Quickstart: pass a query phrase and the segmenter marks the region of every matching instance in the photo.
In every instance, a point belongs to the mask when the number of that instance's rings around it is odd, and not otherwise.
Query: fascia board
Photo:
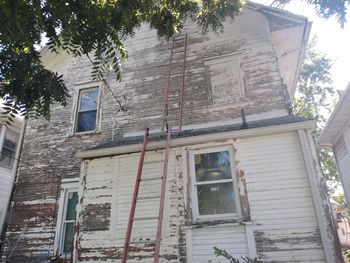
[[[301,122],[288,124],[265,127],[241,130],[218,133],[208,134],[175,139],[171,143],[171,148],[210,142],[226,140],[228,139],[244,138],[260,136],[286,132],[291,131],[302,129],[314,129],[316,126],[314,121],[307,121]],[[137,152],[141,151],[142,144],[131,144],[133,145],[120,146],[108,148],[91,150],[83,151],[77,153],[76,156],[79,159],[89,159],[109,156],[125,154]],[[155,142],[149,142],[146,150],[151,150],[164,149],[166,146],[166,141],[159,141]]]

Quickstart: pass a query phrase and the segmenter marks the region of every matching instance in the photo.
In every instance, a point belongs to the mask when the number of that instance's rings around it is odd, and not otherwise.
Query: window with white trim
[[[2,167],[12,169],[16,154],[17,147],[19,138],[19,133],[16,132],[4,126],[1,126],[1,139],[2,137],[1,144],[0,163],[0,167]]]
[[[75,133],[91,132],[96,131],[98,116],[98,111],[100,91],[99,87],[92,88],[81,89],[79,92],[76,117],[75,128]]]
[[[69,258],[72,252],[73,248],[73,244],[75,228],[76,216],[76,210],[78,202],[78,183],[76,179],[72,181],[68,178],[68,182],[63,181],[61,186],[62,188],[58,217],[56,235],[56,242],[55,240],[57,255],[61,257]]]
[[[231,218],[238,217],[240,213],[239,210],[239,200],[234,173],[233,158],[233,150],[229,147],[222,147],[216,148],[198,150],[191,153],[192,177],[192,198],[193,202],[192,206],[194,218],[195,220],[199,219]]]

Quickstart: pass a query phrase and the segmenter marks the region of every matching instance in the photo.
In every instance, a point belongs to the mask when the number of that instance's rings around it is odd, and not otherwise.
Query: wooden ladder
[[[149,128],[146,127],[144,135],[143,143],[137,173],[129,216],[127,228],[121,262],[124,263],[127,261],[128,254],[131,236],[132,231],[133,223],[136,219],[135,214],[137,203],[138,200],[142,199],[138,197],[141,181],[142,183],[142,173],[145,156],[146,151],[149,138]],[[149,217],[137,218],[137,220],[143,220],[158,219],[156,239],[155,244],[154,263],[159,263],[160,248],[162,227],[164,210],[165,200],[166,187],[168,167],[169,154],[170,150],[171,138],[171,127],[167,125],[167,139],[165,151],[164,156],[164,164],[163,168],[160,202],[158,217]]]

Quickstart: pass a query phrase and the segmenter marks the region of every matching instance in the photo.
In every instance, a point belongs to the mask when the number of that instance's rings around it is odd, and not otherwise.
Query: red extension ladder
[[[183,41],[183,51],[182,74],[179,91],[179,132],[182,131],[184,95],[185,73],[187,50],[187,33],[182,39],[175,39],[173,36],[172,42],[171,51],[168,69],[168,74],[167,85],[165,89],[164,95],[163,114],[163,118],[161,130],[164,131],[164,128],[167,127],[167,139],[164,157],[164,162],[162,180],[160,200],[159,213],[157,219],[158,219],[156,239],[155,244],[154,263],[159,263],[161,236],[163,219],[165,200],[166,184],[167,180],[168,164],[171,141],[171,137],[172,131],[167,119],[169,115],[169,109],[168,104],[171,85],[171,76],[173,63],[174,47],[178,43],[178,40]],[[126,263],[127,261],[131,236],[137,203],[140,186],[142,182],[142,171],[149,138],[149,128],[146,127],[143,142],[138,168],[134,189],[129,217],[122,256],[121,263]],[[154,217],[145,217],[144,220],[150,219],[154,219]]]

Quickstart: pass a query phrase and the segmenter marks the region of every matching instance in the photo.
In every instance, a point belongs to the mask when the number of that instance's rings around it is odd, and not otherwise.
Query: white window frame
[[[85,83],[80,83],[76,84],[77,86],[73,112],[74,112],[73,123],[72,135],[78,135],[91,134],[96,133],[100,131],[100,127],[101,113],[100,107],[102,91],[101,85],[102,86],[101,82],[83,82]],[[96,113],[96,123],[95,130],[80,132],[77,131],[78,118],[79,114],[79,109],[80,103],[81,93],[88,90],[92,90],[94,89],[98,89],[98,95]]]
[[[77,192],[79,195],[78,186],[78,178],[75,178],[71,179],[62,179],[61,186],[61,192],[59,202],[59,206],[57,219],[56,230],[55,241],[54,246],[55,256],[59,256],[63,258],[70,258],[70,253],[68,254],[64,254],[63,252],[65,232],[65,221],[67,209],[68,201],[67,203],[68,198],[68,194],[72,192]],[[73,221],[76,222],[76,219]]]
[[[0,134],[0,155],[1,155],[3,150],[5,137],[7,130],[11,130],[9,131],[15,133],[19,136],[17,136],[17,140],[13,157],[12,157],[10,166],[4,166],[0,164],[0,168],[3,168],[11,170],[15,167],[16,161],[18,157],[18,149],[21,136],[21,134],[17,131],[9,128],[4,125],[3,124],[0,128],[1,129]]]
[[[237,219],[241,218],[241,211],[239,195],[237,184],[237,180],[235,172],[236,170],[234,164],[234,154],[232,146],[221,146],[217,147],[204,148],[190,151],[190,159],[189,166],[190,164],[191,182],[191,187],[192,213],[194,222],[207,221],[226,219]],[[235,204],[236,212],[234,213],[217,214],[211,215],[199,215],[198,202],[197,185],[223,183],[227,182],[232,182],[233,186],[233,192]],[[195,163],[194,156],[198,154],[213,153],[223,151],[229,151],[231,172],[232,179],[226,179],[202,182],[196,184],[195,171]]]

